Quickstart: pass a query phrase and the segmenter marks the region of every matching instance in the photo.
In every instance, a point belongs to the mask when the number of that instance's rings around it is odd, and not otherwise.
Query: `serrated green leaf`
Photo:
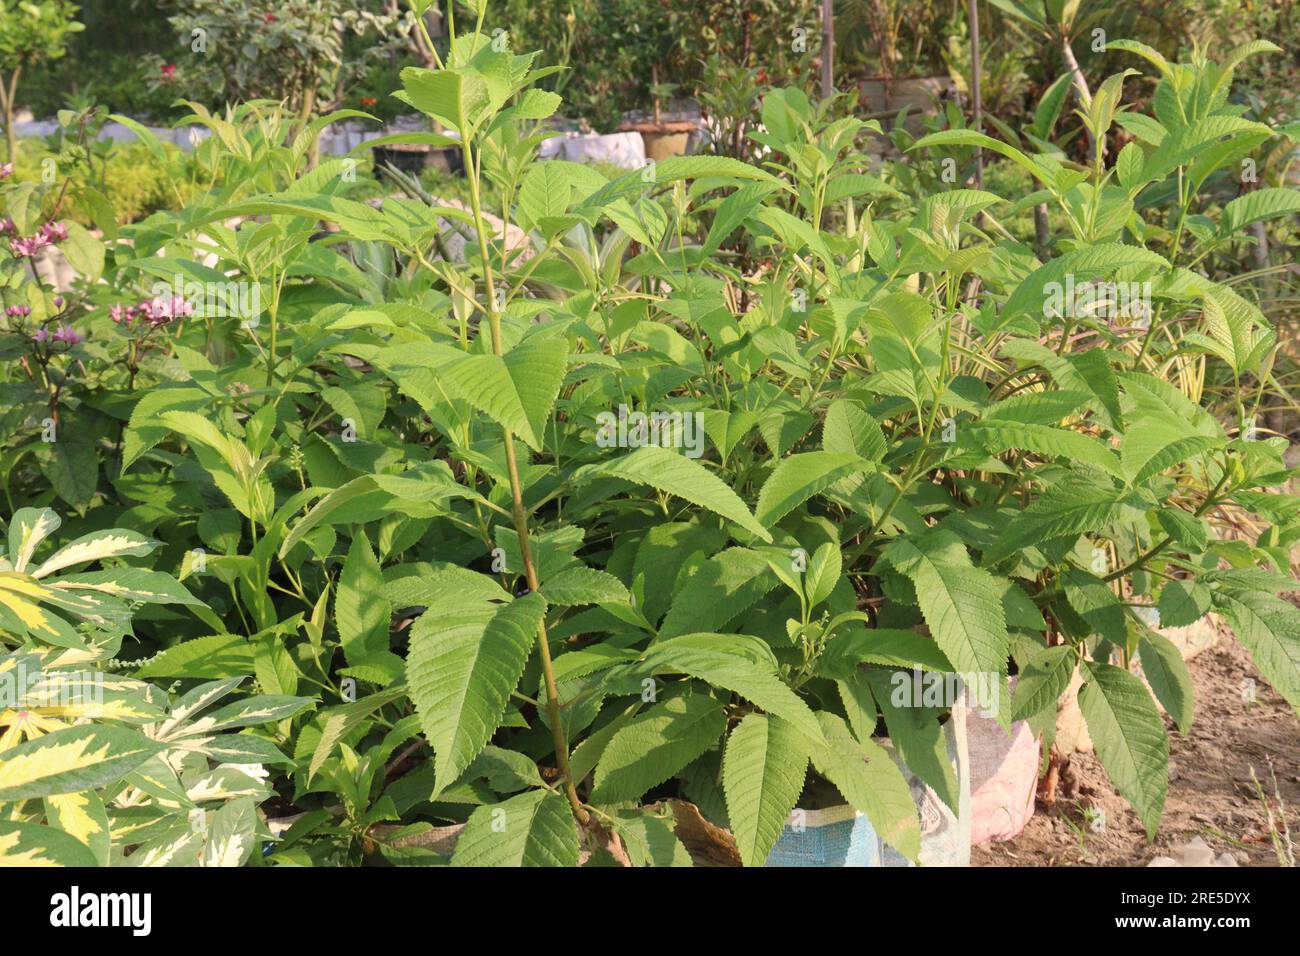
[[[617,478],[652,487],[707,509],[736,524],[767,542],[772,541],[769,532],[751,513],[739,496],[719,478],[696,461],[658,446],[646,446],[611,462],[586,467],[580,471],[589,474]]]
[[[1267,594],[1242,591],[1219,591],[1215,593],[1216,606],[1231,626],[1237,638],[1250,653],[1253,661],[1265,679],[1294,708],[1300,711],[1300,610],[1290,603]]]
[[[808,742],[796,727],[776,717],[750,713],[733,729],[726,743],[723,762],[723,784],[729,820],[742,861],[747,866],[760,866],[766,861],[803,789],[808,761]]]
[[[1194,623],[1200,619],[1209,611],[1212,601],[1212,595],[1208,587],[1196,580],[1170,580],[1162,589],[1158,606],[1161,627],[1184,627]]]
[[[576,823],[569,806],[563,797],[545,790],[533,790],[513,797],[500,803],[478,807],[471,815],[458,840],[452,859],[452,866],[494,867],[547,866],[571,867],[577,865],[579,857],[579,839]]]
[[[881,556],[914,583],[922,612],[936,642],[959,672],[1005,674],[1009,640],[1000,595],[1002,590],[994,576],[974,566],[961,540],[951,532],[939,528],[914,538],[898,538],[885,548]]]
[[[906,778],[885,750],[872,740],[855,739],[842,719],[832,713],[818,712],[817,716],[826,742],[824,746],[813,744],[810,757],[817,772],[832,782],[850,805],[866,815],[881,838],[909,859],[916,860],[920,852],[921,833],[919,815]]]
[[[541,592],[550,605],[568,606],[628,601],[629,593],[624,585],[615,576],[604,571],[583,566],[572,566],[558,572],[542,584]]]
[[[334,606],[336,624],[346,660],[353,665],[368,656],[388,649],[391,608],[383,593],[383,578],[379,565],[365,533],[359,529],[354,536],[338,582]]]
[[[827,408],[826,417],[823,427],[823,448],[829,452],[856,455],[867,461],[878,462],[883,459],[888,446],[879,424],[855,401],[843,399],[834,402]]]
[[[1157,699],[1175,721],[1181,733],[1187,733],[1193,721],[1193,687],[1191,677],[1181,651],[1170,640],[1148,628],[1144,628],[1138,646],[1143,673]]]
[[[1169,745],[1163,722],[1147,689],[1135,675],[1112,665],[1090,662],[1085,665],[1087,680],[1079,692],[1079,704],[1099,759],[1116,789],[1132,806],[1143,823],[1149,838],[1154,836],[1161,818],[1168,787],[1167,772]]]
[[[536,334],[526,338],[503,356],[489,355],[469,355],[442,366],[438,372],[439,384],[449,397],[462,399],[517,435],[534,450],[540,450],[547,421],[563,380],[566,364],[567,346],[562,336]]]
[[[502,606],[480,601],[472,604],[449,602],[441,607],[430,607],[413,626],[407,664],[407,682],[428,740],[434,749],[439,785],[445,787],[459,777],[501,724],[508,700],[517,685],[535,643],[546,606],[540,595],[531,594]]]
[[[673,776],[707,749],[719,741],[726,729],[725,709],[719,701],[702,694],[693,694],[674,698],[658,703],[623,726],[607,744],[596,768],[591,800],[595,802],[614,803],[638,799],[649,789]]]
[[[1066,644],[1039,649],[1019,673],[1012,706],[1012,720],[1024,720],[1043,712],[1049,707],[1054,707],[1069,685],[1074,673],[1077,655],[1073,647]]]
[[[790,456],[779,461],[760,491],[755,511],[756,520],[770,529],[784,516],[815,495],[829,487],[837,481],[861,469],[863,464],[856,454],[845,454],[827,451],[815,451]]]
[[[634,674],[684,673],[738,694],[772,714],[780,717],[814,740],[820,737],[819,725],[807,704],[773,673],[751,660],[738,654],[709,650],[696,645],[685,645],[680,640],[664,642],[650,649],[634,669]]]

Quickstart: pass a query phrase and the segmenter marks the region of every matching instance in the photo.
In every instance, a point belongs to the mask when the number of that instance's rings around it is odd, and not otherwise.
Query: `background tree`
[[[25,69],[63,56],[69,35],[83,29],[83,24],[73,19],[79,7],[64,0],[40,0],[36,2],[0,0],[0,70],[4,71],[0,83],[0,107],[3,111],[7,145],[7,159],[12,162],[17,152],[17,140],[14,128],[15,100],[18,84]]]

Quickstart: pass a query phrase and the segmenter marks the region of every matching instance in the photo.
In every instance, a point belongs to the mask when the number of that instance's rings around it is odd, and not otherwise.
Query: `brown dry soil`
[[[1187,735],[1180,735],[1166,716],[1171,742],[1171,777],[1164,815],[1154,841],[1149,841],[1136,815],[1116,793],[1093,753],[1072,754],[1052,808],[1039,803],[1025,830],[1011,841],[974,847],[971,866],[1145,866],[1156,856],[1177,856],[1174,850],[1198,835],[1217,853],[1230,852],[1241,866],[1278,866],[1265,807],[1250,776],[1253,767],[1273,812],[1275,831],[1288,824],[1292,838],[1300,844],[1300,721],[1293,710],[1261,678],[1243,648],[1228,634],[1189,662],[1196,704],[1195,718]],[[1093,829],[1084,813],[1096,808],[1104,812],[1104,827]],[[1246,677],[1255,681],[1256,703],[1246,703],[1242,689]]]

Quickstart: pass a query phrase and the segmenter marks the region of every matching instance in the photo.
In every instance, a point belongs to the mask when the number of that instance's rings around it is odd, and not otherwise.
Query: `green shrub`
[[[103,193],[115,209],[119,223],[134,222],[160,210],[175,208],[192,200],[198,192],[198,187],[191,182],[176,178],[176,164],[185,165],[185,154],[178,147],[166,146],[172,162],[166,165],[160,163],[152,151],[137,142],[114,145],[105,162],[93,161],[93,170],[81,169],[74,176],[74,182],[80,185],[92,185]],[[39,183],[45,174],[47,160],[55,162],[59,156],[39,140],[27,139],[15,164],[14,181]],[[94,224],[94,210],[74,203],[71,209],[72,218],[85,225]],[[53,208],[54,197],[50,197],[49,208]]]
[[[1285,391],[1272,373],[1278,338],[1246,285],[1204,268],[1300,210],[1297,190],[1267,187],[1221,203],[1210,177],[1293,130],[1247,119],[1226,100],[1236,62],[1277,48],[1247,43],[1226,62],[1171,62],[1142,43],[1110,41],[1157,76],[1151,114],[1121,108],[1126,72],[1101,82],[1082,118],[1097,144],[1124,128],[1135,141],[1076,165],[1049,142],[1055,116],[1037,121],[1028,149],[950,123],[904,146],[908,160],[877,176],[865,145],[881,128],[791,87],[763,95],[762,167],[723,156],[682,156],[618,175],[567,162],[535,162],[538,139],[561,98],[534,86],[544,66],[497,41],[482,20],[453,38],[439,69],[404,69],[400,95],[464,145],[468,210],[409,193],[372,205],[354,157],[309,162],[324,120],[304,131],[290,110],[261,102],[194,118],[213,133],[195,158],[214,185],[185,206],[126,227],[110,249],[41,219],[51,184],[4,186],[20,244],[6,261],[1,478],[20,552],[31,510],[61,499],[73,536],[119,528],[163,542],[153,564],[173,571],[199,605],[141,609],[116,662],[135,679],[177,681],[184,696],[255,678],[254,695],[229,706],[271,711],[274,727],[238,734],[293,761],[274,788],[300,820],[263,863],[578,864],[584,845],[646,866],[688,862],[663,801],[684,798],[732,833],[744,864],[763,864],[793,809],[827,797],[858,809],[903,856],[918,857],[922,827],[907,782],[880,737],[950,806],[957,801],[941,729],[955,698],[900,702],[894,692],[915,675],[963,683],[1003,724],[1022,718],[1051,743],[1059,700],[1074,679],[1099,760],[1151,835],[1161,825],[1170,745],[1160,707],[1184,733],[1195,715],[1183,657],[1157,629],[1222,614],[1278,696],[1300,707],[1300,611],[1286,600],[1300,521],[1282,441],[1255,426],[1262,402]],[[23,654],[60,645],[13,622],[43,586],[10,557],[0,582],[0,639]],[[37,780],[4,803],[28,850],[54,855],[68,835],[41,799],[59,794]],[[88,280],[59,297],[26,273],[33,237],[58,242]],[[979,149],[1017,166],[1035,185],[994,174],[982,191],[949,176]],[[1000,223],[1042,203],[1062,226],[1037,251]],[[1250,541],[1215,534],[1221,509],[1250,511],[1266,528]],[[463,824],[451,856],[417,844],[443,824]],[[121,549],[100,555],[107,577],[137,567]],[[140,845],[110,820],[110,851],[130,856]],[[527,232],[529,249],[487,223],[490,213]],[[451,136],[402,133],[394,141],[448,146]],[[1208,377],[1226,383],[1222,401],[1198,385]]]

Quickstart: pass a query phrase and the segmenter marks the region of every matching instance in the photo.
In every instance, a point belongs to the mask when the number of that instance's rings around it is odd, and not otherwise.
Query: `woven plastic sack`
[[[1010,734],[993,719],[972,711],[967,722],[970,768],[971,810],[971,845],[1012,839],[1022,831],[1033,814],[1040,758],[1040,743],[1025,720],[1012,723]]]
[[[813,867],[912,866],[912,862],[882,840],[868,819],[847,804],[822,810],[794,810],[788,819],[782,834],[766,861],[767,866]],[[944,730],[949,758],[955,770],[959,788],[959,813],[947,807],[934,791],[904,765],[887,739],[882,743],[908,779],[921,821],[921,846],[919,861],[922,866],[968,866],[970,856],[970,786],[966,731],[967,709],[955,706]]]

